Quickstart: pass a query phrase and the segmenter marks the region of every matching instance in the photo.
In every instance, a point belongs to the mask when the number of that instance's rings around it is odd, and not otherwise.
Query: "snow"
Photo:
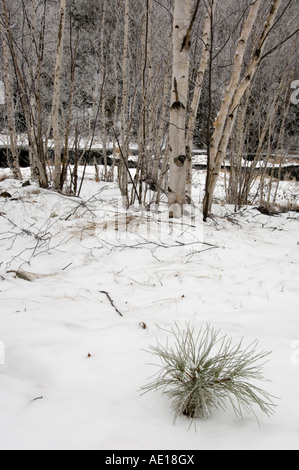
[[[0,182],[0,194],[7,190],[13,198],[0,198],[0,344],[4,347],[0,359],[0,449],[84,449],[130,450],[135,449],[299,449],[299,362],[298,358],[299,322],[298,311],[299,289],[299,214],[291,211],[275,217],[264,216],[251,206],[234,214],[232,206],[215,205],[215,218],[203,226],[200,217],[184,219],[184,225],[174,223],[169,226],[162,214],[133,211],[128,215],[121,209],[117,184],[93,182],[92,168],[83,187],[82,200],[39,189],[35,184],[23,188],[20,182],[8,178]],[[257,339],[261,350],[272,351],[269,362],[264,366],[264,374],[270,381],[261,385],[279,399],[275,415],[270,418],[256,410],[260,426],[254,416],[246,416],[242,422],[236,420],[232,410],[217,412],[207,421],[190,428],[186,417],[179,418],[174,426],[170,402],[159,392],[141,395],[140,389],[156,371],[147,349],[158,341],[165,342],[170,328],[176,323],[183,327],[189,320],[197,327],[209,323],[238,342],[242,337],[247,345]],[[31,283],[15,275],[19,271],[34,273],[36,279]],[[292,198],[298,190],[298,183],[283,187],[283,195],[289,187]],[[108,293],[123,317],[119,315],[107,297],[99,291]],[[202,189],[198,177],[194,192],[198,198]],[[8,170],[0,170],[0,177],[8,175]]]

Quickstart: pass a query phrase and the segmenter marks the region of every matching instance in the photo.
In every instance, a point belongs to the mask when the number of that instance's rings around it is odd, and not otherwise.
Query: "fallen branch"
[[[123,315],[117,308],[114,303],[114,302],[108,292],[104,291],[98,291],[102,294],[106,295],[106,296],[111,304],[112,306],[118,314],[122,317],[123,317]]]
[[[17,278],[30,282],[33,282],[38,279],[42,279],[48,277],[54,276],[57,274],[36,274],[21,270],[9,270],[11,271],[7,271],[7,274],[11,273],[16,275]]]

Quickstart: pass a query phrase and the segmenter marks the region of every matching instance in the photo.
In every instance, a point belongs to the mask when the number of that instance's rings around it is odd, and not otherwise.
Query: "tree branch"
[[[197,0],[197,2],[192,18],[186,35],[184,38],[182,46],[181,51],[182,52],[184,48],[189,49],[191,44],[190,43],[193,26],[196,19],[196,18],[200,3],[201,0]]]
[[[267,52],[261,57],[260,61],[264,60],[267,56],[273,53],[276,49],[280,47],[286,42],[289,40],[299,32],[299,28],[297,28],[294,32],[282,41]]]

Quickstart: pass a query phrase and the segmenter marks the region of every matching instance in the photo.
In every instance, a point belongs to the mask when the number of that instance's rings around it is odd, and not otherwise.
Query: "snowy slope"
[[[20,182],[7,180],[0,182],[0,193],[7,190],[13,198],[0,198],[0,340],[5,352],[5,364],[0,364],[0,449],[299,449],[299,410],[297,405],[299,392],[299,319],[298,312],[299,290],[299,215],[291,212],[273,218],[263,215],[251,207],[235,215],[229,206],[214,206],[218,216],[204,227],[196,220],[195,228],[166,225],[158,215],[131,213],[129,218],[118,208],[118,187],[88,180],[84,187],[83,201],[46,192],[33,185],[22,189]],[[245,344],[257,339],[261,350],[274,351],[265,367],[265,376],[272,381],[261,385],[280,399],[274,417],[268,418],[257,411],[260,427],[252,415],[238,423],[232,411],[216,412],[209,421],[198,423],[196,432],[184,416],[173,425],[170,404],[160,392],[141,396],[139,390],[156,370],[146,348],[167,338],[167,330],[176,322],[183,327],[187,320],[199,326],[207,322],[239,341],[243,336]],[[34,281],[29,282],[15,275],[19,270],[35,274]],[[108,293],[123,317],[118,314],[104,291]],[[121,224],[128,232],[121,234]]]

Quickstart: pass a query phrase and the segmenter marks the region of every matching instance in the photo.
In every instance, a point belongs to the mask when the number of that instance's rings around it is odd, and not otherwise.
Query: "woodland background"
[[[0,448],[8,450],[119,449],[298,449],[299,421],[299,329],[298,306],[299,253],[298,158],[299,97],[298,40],[298,0],[0,0],[0,113],[0,253]],[[275,397],[275,414],[269,419],[259,407],[237,420],[233,408],[215,409],[207,421],[199,419],[195,430],[183,412],[173,425],[173,410],[164,392],[141,395],[141,389],[157,372],[156,361],[147,352],[157,343],[172,346],[174,324],[183,331],[189,323],[197,332],[207,324],[222,332],[236,344],[259,344],[259,351],[273,351],[263,368],[266,391]],[[188,371],[192,360],[183,363],[183,373]]]
[[[109,181],[118,178],[120,190],[128,205],[134,202],[149,203],[148,192],[155,191],[150,201],[158,203],[164,195],[169,196],[169,131],[173,61],[172,37],[174,29],[173,0],[29,0],[1,0],[1,78],[4,84],[5,102],[1,107],[2,159],[8,160],[16,178],[22,179],[18,161],[23,147],[29,151],[32,178],[45,188],[52,187],[79,196],[81,188],[77,170],[80,165],[95,163],[97,178]],[[277,14],[264,43],[263,57],[239,107],[226,152],[230,172],[226,199],[238,207],[248,203],[250,186],[258,168],[263,175],[266,167],[276,165],[276,178],[287,156],[298,153],[299,107],[291,103],[292,84],[299,76],[298,4],[295,0],[279,1],[263,0],[248,41],[240,74],[246,70],[273,5],[280,4]],[[193,146],[189,151],[192,157],[195,149],[202,149],[208,155],[215,122],[232,76],[241,32],[252,4],[249,0],[193,1],[188,0],[192,21],[186,114],[186,133]],[[192,200],[191,171],[183,183],[189,204]],[[129,158],[134,152],[136,156],[134,182],[128,170]],[[194,122],[189,126],[195,100],[196,104]],[[97,164],[104,164],[101,176]],[[96,148],[102,156],[92,152]],[[118,176],[113,172],[118,166]]]

